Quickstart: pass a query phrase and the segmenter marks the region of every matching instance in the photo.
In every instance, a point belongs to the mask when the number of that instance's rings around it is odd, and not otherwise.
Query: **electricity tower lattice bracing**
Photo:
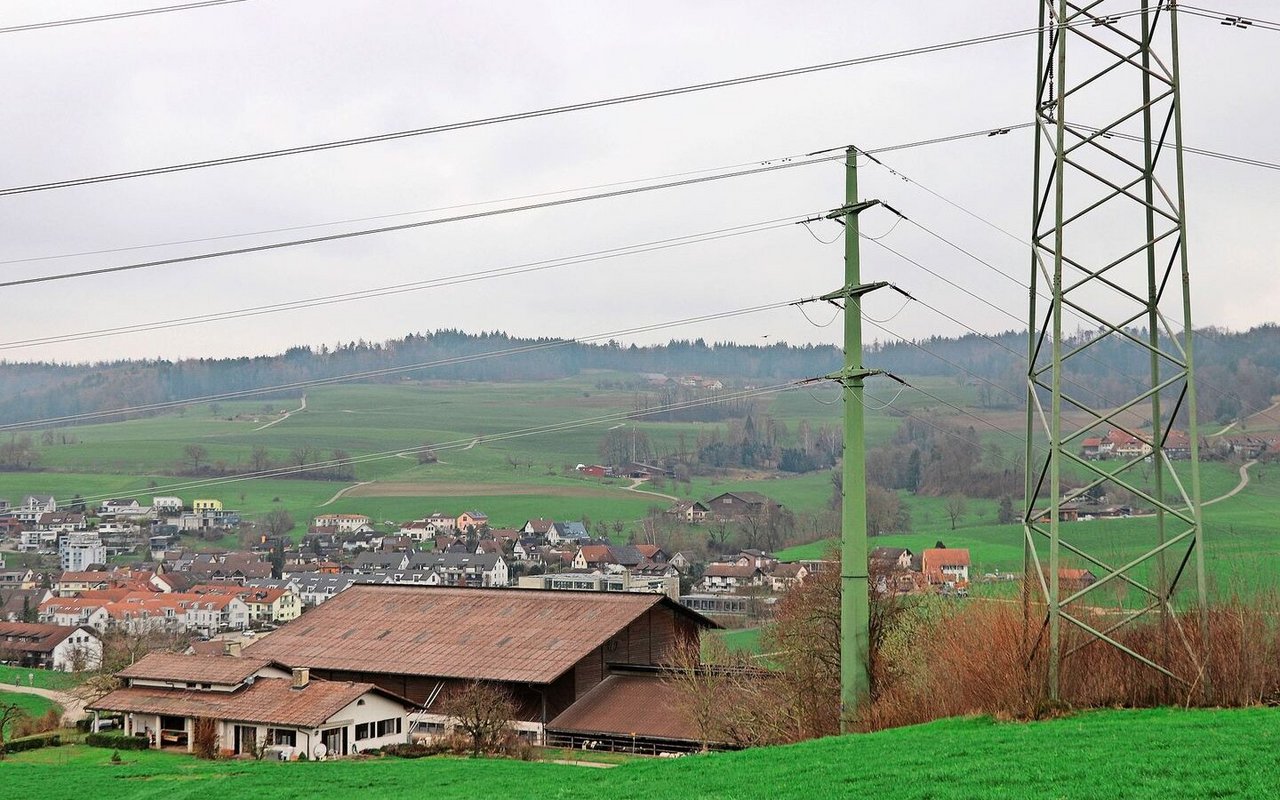
[[[1037,86],[1032,275],[1029,309],[1024,597],[1027,603],[1029,657],[1045,656],[1048,697],[1058,700],[1071,679],[1087,677],[1096,648],[1114,647],[1178,684],[1203,686],[1198,643],[1206,640],[1206,594],[1189,280],[1185,235],[1183,164],[1176,10],[1172,3],[1042,0]],[[1138,621],[1157,625],[1158,636],[1125,637]],[[1120,520],[1089,524],[1090,517],[1127,517]]]

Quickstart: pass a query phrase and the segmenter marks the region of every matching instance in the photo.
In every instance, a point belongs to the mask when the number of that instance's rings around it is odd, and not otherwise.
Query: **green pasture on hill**
[[[55,703],[42,696],[15,692],[7,692],[0,688],[0,706],[7,706],[11,704],[17,704],[29,717],[36,718],[44,716],[51,709],[61,709]],[[8,723],[3,732],[3,739],[8,740],[11,736],[14,723]]]
[[[188,501],[205,495],[252,516],[282,507],[295,517],[294,537],[301,536],[310,517],[324,511],[366,513],[377,520],[405,521],[438,510],[456,513],[469,507],[486,511],[498,526],[513,526],[537,516],[629,522],[632,527],[652,506],[667,507],[669,498],[624,491],[629,481],[585,479],[564,470],[599,459],[598,444],[610,428],[636,426],[662,448],[695,447],[698,435],[724,426],[716,423],[605,420],[565,430],[500,440],[500,434],[627,412],[636,407],[634,390],[596,388],[597,375],[537,383],[402,382],[397,384],[316,387],[308,392],[305,412],[299,398],[198,405],[152,418],[67,428],[75,443],[41,446],[43,472],[0,474],[0,498],[43,492],[67,501],[76,493],[88,498],[177,494]],[[985,571],[1014,569],[1022,562],[1018,527],[997,526],[995,500],[972,498],[953,532],[943,498],[902,494],[912,515],[913,533],[882,537],[880,544],[920,548],[938,541],[972,548],[976,566]],[[1207,508],[1206,517],[1219,540],[1235,537],[1236,545],[1221,550],[1221,572],[1234,557],[1249,565],[1270,562],[1276,554],[1267,534],[1280,507],[1280,479],[1258,464],[1252,469],[1253,483],[1240,495]],[[277,463],[287,462],[295,448],[309,448],[318,460],[340,448],[354,457],[390,456],[355,464],[355,480],[254,479],[178,476],[187,444],[204,445],[209,463],[223,462],[230,470],[245,469],[254,447],[264,447]],[[976,412],[976,389],[944,378],[912,379],[921,390],[904,389],[891,408],[870,404],[867,415],[870,444],[887,442],[908,412],[926,411],[950,423],[974,427],[985,445],[998,444],[1009,459],[1017,455],[1018,442],[926,396],[925,392]],[[832,494],[828,470],[804,474],[733,478],[698,476],[689,485],[667,481],[645,489],[673,497],[705,499],[725,491],[759,491],[798,513],[825,510]],[[838,426],[840,408],[830,387],[817,386],[767,398],[767,409],[794,434],[802,419],[814,426]],[[1238,482],[1237,464],[1204,464],[1203,493],[1207,499],[1226,493]],[[1131,549],[1125,521],[1096,522],[1096,534],[1080,531],[1121,556]],[[411,449],[434,444],[440,463],[419,465]],[[821,557],[825,543],[783,551],[790,558]],[[369,480],[372,484],[335,500],[337,493]],[[798,533],[819,539],[836,531],[805,530]],[[209,480],[224,481],[201,489],[180,487]],[[204,546],[228,546],[230,537]]]
[[[33,685],[37,688],[60,690],[68,689],[77,685],[81,682],[81,677],[73,673],[51,670],[23,668],[0,664],[0,691],[7,686],[13,686],[19,678],[22,686]]]
[[[1257,798],[1274,796],[1280,781],[1280,710],[1255,708],[1242,710],[1129,710],[1092,712],[1039,723],[997,723],[988,718],[958,718],[871,734],[829,738],[782,747],[668,759],[638,759],[607,770],[548,763],[438,757],[411,761],[391,759],[327,762],[201,762],[189,756],[149,752],[122,752],[123,765],[110,765],[111,750],[76,745],[18,753],[0,763],[0,781],[13,797],[72,797],[90,791],[99,800],[150,798],[180,800],[218,795],[297,800],[378,796],[439,799],[486,797],[505,799],[617,797],[635,800],[718,798],[775,800],[858,797],[946,800],[965,798],[1084,798],[1100,800],[1186,797]]]

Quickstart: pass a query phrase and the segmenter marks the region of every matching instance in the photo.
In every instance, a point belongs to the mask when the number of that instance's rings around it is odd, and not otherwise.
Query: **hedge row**
[[[150,746],[146,737],[130,736],[115,734],[96,733],[87,735],[84,742],[91,746],[121,750],[146,750]]]
[[[0,752],[8,754],[49,747],[56,747],[62,744],[61,737],[58,733],[50,735],[35,736],[8,742],[0,746]]]

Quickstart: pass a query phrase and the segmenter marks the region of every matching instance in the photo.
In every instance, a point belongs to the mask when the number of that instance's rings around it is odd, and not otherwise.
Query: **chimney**
[[[224,640],[224,654],[230,656],[238,658],[242,656],[242,642],[238,640]]]
[[[296,667],[292,669],[292,677],[293,679],[292,688],[296,690],[304,689],[309,683],[309,668],[303,667]]]

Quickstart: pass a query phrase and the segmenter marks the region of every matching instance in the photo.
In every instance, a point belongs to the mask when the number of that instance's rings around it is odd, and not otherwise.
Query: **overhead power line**
[[[1280,31],[1280,22],[1264,20],[1244,15],[1219,11],[1178,3],[1176,7],[1180,13],[1209,19],[1217,21],[1222,25],[1240,29],[1259,29],[1273,31]]]
[[[834,160],[834,155],[806,160],[765,165],[736,171],[572,197],[419,221],[265,244],[115,266],[81,270],[0,282],[0,288],[27,285],[158,267],[335,241],[473,220],[569,205],[765,173]]]
[[[0,282],[0,288],[34,284],[144,269],[340,240],[556,207],[748,176],[805,166],[842,160],[844,154],[826,155],[829,151],[825,150],[802,158],[783,158],[764,162],[752,167],[596,193],[427,220],[224,250],[123,265],[66,272]],[[1014,128],[981,130],[886,146],[864,152],[881,153],[1004,133]],[[1015,127],[1029,127],[1032,123],[1027,124]]]
[[[799,215],[754,223],[557,258],[536,261],[410,282],[264,305],[86,331],[4,342],[0,342],[0,351],[79,341],[250,317],[356,301],[544,271],[570,266],[647,253],[734,237],[788,228],[804,215]]]
[[[0,28],[0,34],[36,30],[144,16],[244,2],[246,0],[205,0],[201,2],[196,2],[95,16],[48,21]]]
[[[0,196],[19,194],[214,167],[428,135],[601,108],[798,76],[1014,39],[1038,34],[1044,29],[1036,27],[993,34],[811,65],[607,98],[425,127],[198,161],[0,189]],[[1116,18],[1138,15],[1141,11],[1134,10],[1109,15]],[[1066,24],[1066,27],[1081,27],[1092,24],[1090,19]]]

